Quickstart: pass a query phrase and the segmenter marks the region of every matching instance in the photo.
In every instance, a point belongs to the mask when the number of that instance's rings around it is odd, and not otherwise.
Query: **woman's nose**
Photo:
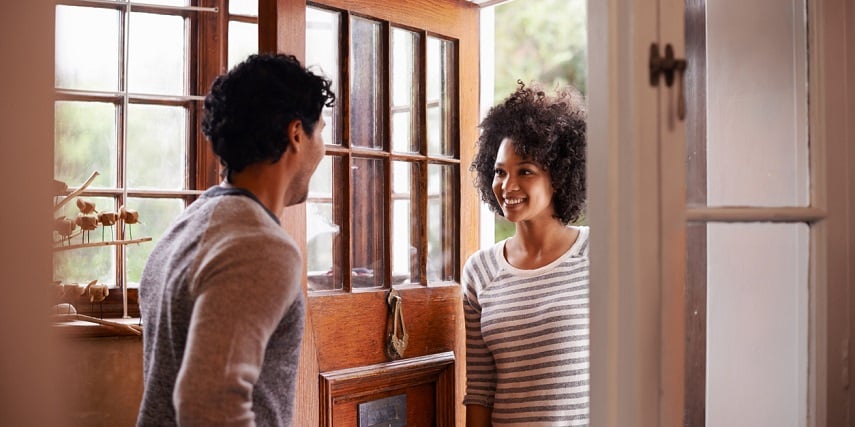
[[[516,190],[519,188],[517,184],[515,179],[512,179],[509,175],[504,181],[502,186],[503,190],[508,191]]]

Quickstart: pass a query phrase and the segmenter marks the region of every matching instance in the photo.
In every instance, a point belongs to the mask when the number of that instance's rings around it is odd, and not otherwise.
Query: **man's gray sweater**
[[[296,378],[305,314],[305,300],[301,289],[302,261],[297,245],[281,228],[276,217],[249,192],[231,187],[213,187],[193,202],[159,240],[146,264],[140,284],[140,302],[144,334],[144,393],[137,426],[225,426],[286,426],[291,424],[294,405]]]

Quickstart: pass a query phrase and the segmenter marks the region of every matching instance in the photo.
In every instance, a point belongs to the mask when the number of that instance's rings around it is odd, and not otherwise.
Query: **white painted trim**
[[[509,2],[514,0],[467,0],[468,2],[473,3],[483,8],[493,6],[495,6],[500,4]]]
[[[658,188],[659,172],[657,91],[648,82],[648,55],[650,43],[657,40],[658,10],[656,3],[627,0],[589,0],[588,5],[589,70],[588,75],[588,156],[589,218],[592,229],[591,262],[591,424],[598,426],[659,426],[660,382],[660,229]]]
[[[685,417],[686,337],[686,182],[687,178],[686,161],[686,130],[685,121],[678,118],[678,96],[686,94],[685,88],[680,89],[678,85],[684,85],[685,78],[677,76],[673,86],[660,85],[659,96],[659,165],[660,243],[659,264],[660,278],[659,325],[661,336],[659,351],[660,374],[659,379],[660,398],[658,426],[682,426]],[[658,20],[660,50],[669,43],[673,46],[675,57],[685,59],[685,0],[659,0]]]
[[[480,118],[484,117],[489,109],[494,104],[495,78],[495,7],[487,7],[480,10],[480,67],[481,72],[480,79]],[[493,213],[484,203],[480,203],[480,218],[479,222],[480,248],[492,247],[495,241],[495,219]],[[468,165],[461,166],[468,171]]]

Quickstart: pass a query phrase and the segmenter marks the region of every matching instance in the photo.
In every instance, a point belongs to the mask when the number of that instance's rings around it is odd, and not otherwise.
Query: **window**
[[[116,212],[122,206],[139,212],[140,222],[132,225],[104,227],[88,232],[76,232],[70,239],[72,244],[86,243],[86,247],[70,249],[60,244],[54,252],[54,278],[59,282],[85,284],[94,279],[111,287],[105,317],[137,315],[136,290],[145,261],[158,238],[175,217],[203,190],[217,181],[216,164],[199,129],[202,101],[212,78],[221,71],[217,53],[221,50],[216,19],[222,7],[220,2],[191,4],[184,0],[110,1],[71,0],[57,2],[56,11],[55,177],[75,191],[96,170],[99,174],[79,197],[94,203],[98,212]],[[68,203],[54,215],[75,218],[79,212],[75,203]],[[81,299],[71,301],[81,313],[103,313]],[[152,242],[129,245],[122,242],[146,236],[154,238]],[[233,45],[243,47],[248,43],[236,36]]]
[[[337,95],[336,106],[325,110],[327,153],[311,182],[307,210],[308,279],[310,290],[320,291],[388,288],[393,285],[450,282],[458,280],[460,159],[456,129],[456,57],[455,42],[430,33],[329,8],[309,6],[306,13],[306,63],[331,78]]]

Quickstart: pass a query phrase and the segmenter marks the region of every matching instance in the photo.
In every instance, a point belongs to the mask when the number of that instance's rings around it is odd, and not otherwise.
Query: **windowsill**
[[[57,335],[62,338],[90,338],[113,337],[125,337],[136,336],[142,338],[139,332],[133,330],[140,327],[140,318],[124,318],[102,319],[118,325],[105,325],[84,320],[59,321],[51,323]]]

